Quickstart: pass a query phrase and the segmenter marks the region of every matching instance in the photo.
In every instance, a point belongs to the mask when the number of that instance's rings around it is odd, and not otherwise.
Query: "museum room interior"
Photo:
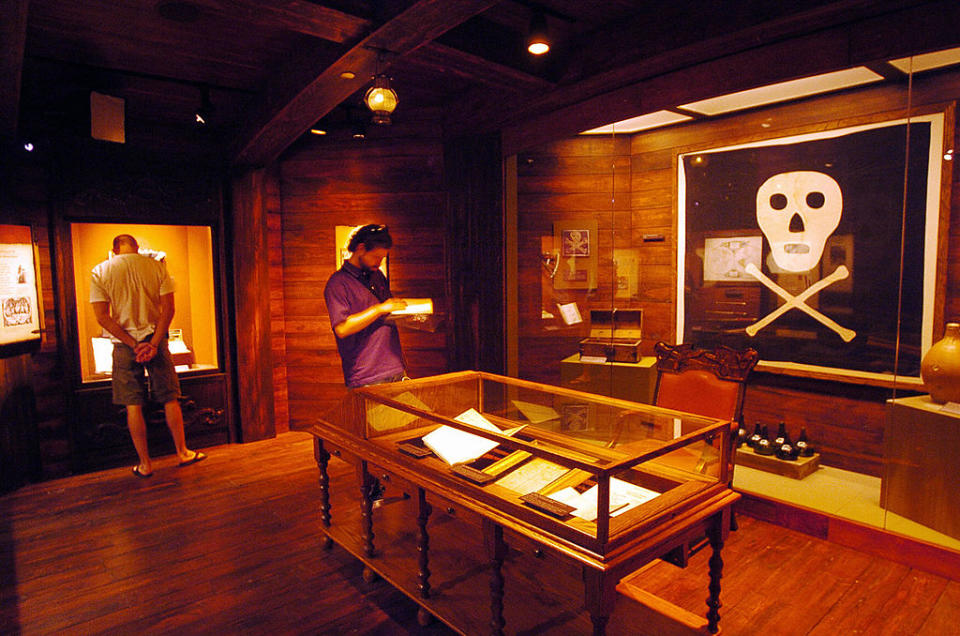
[[[648,620],[649,633],[708,633],[717,629],[720,567],[726,583],[749,550],[733,542],[758,530],[816,539],[830,562],[867,555],[923,578],[861,594],[878,608],[902,595],[927,595],[925,633],[960,613],[960,281],[960,174],[953,172],[960,68],[960,4],[951,0],[799,0],[791,3],[594,0],[0,0],[0,260],[0,564],[6,572],[0,614],[22,632],[154,628],[204,631],[186,618],[107,618],[108,609],[71,623],[52,601],[31,610],[25,584],[70,585],[44,578],[70,565],[38,557],[56,532],[120,523],[109,511],[129,488],[147,497],[128,513],[149,511],[149,494],[169,506],[187,505],[186,485],[224,502],[244,489],[249,512],[284,501],[302,517],[266,543],[312,541],[311,567],[364,572],[336,589],[355,613],[288,623],[214,623],[227,630],[340,633],[359,620],[360,632],[618,633],[633,620]],[[112,237],[125,232],[164,256],[178,292],[168,340],[180,381],[187,442],[210,455],[208,464],[141,482],[129,476],[136,459],[123,408],[111,403],[111,349],[89,303],[91,269],[109,256]],[[394,297],[430,300],[428,312],[396,318],[409,381],[348,392],[323,289],[344,259],[351,229],[370,223],[387,225],[395,243],[382,267]],[[445,539],[472,529],[479,599],[451,601],[457,588],[443,577]],[[448,458],[420,429],[471,433],[494,446],[468,460]],[[557,568],[558,597],[511,598],[512,579],[544,576],[539,564]],[[668,595],[698,584],[691,612],[633,589],[634,574],[643,571]],[[173,451],[161,404],[147,409],[150,449],[160,462]],[[747,634],[759,624],[736,607],[720,630]],[[526,623],[520,603],[564,606]],[[703,385],[677,379],[690,368],[709,377]],[[813,633],[802,621],[777,633]],[[80,542],[91,554],[117,547]],[[592,517],[577,497],[593,494]],[[394,560],[387,545],[409,547]],[[775,602],[764,618],[778,625]]]

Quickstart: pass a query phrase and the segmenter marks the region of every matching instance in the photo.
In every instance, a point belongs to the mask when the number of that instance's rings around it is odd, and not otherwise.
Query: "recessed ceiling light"
[[[350,80],[355,78],[356,76],[355,72],[349,71],[345,71],[340,74],[340,78]]]
[[[715,115],[814,95],[839,90],[882,80],[882,76],[864,67],[855,68],[764,86],[683,105],[678,108],[706,115]]]
[[[309,132],[315,135],[326,135],[328,132],[324,129],[316,127],[312,127]]]
[[[550,50],[550,41],[547,32],[546,16],[541,12],[535,12],[532,16],[527,38],[527,50],[532,54],[538,56],[545,54]]]
[[[589,130],[585,131],[579,134],[599,134],[622,133],[631,133],[690,120],[693,117],[669,111],[662,110]]]
[[[956,64],[960,64],[960,47],[930,53],[892,60],[889,63],[904,73],[917,72],[948,66]]]

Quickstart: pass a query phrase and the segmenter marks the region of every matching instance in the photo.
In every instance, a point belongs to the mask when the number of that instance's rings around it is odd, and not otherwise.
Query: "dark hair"
[[[388,249],[392,247],[392,240],[387,225],[369,224],[361,227],[353,234],[347,248],[351,252],[355,252],[362,243],[368,251],[380,247]]]
[[[139,247],[135,238],[128,234],[122,234],[117,236],[113,240],[113,253],[119,253],[121,245],[126,245],[131,247],[136,251]]]

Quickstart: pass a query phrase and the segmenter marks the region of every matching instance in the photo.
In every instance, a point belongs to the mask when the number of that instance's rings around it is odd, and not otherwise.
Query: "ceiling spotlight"
[[[550,49],[550,43],[547,34],[547,25],[545,15],[541,12],[536,12],[532,15],[527,41],[527,49],[531,54],[539,56],[547,53]]]
[[[315,135],[320,135],[320,136],[328,134],[326,130],[317,126],[315,126],[310,128],[309,132]]]
[[[362,121],[356,121],[351,126],[351,134],[354,139],[365,139],[366,135],[366,124]]]
[[[209,122],[214,109],[210,100],[209,88],[205,86],[201,88],[201,104],[194,114],[195,119],[194,122],[197,127],[205,127]]]
[[[374,84],[366,93],[363,100],[366,105],[373,112],[372,123],[386,125],[391,124],[391,115],[396,108],[398,103],[398,98],[396,93],[391,87],[390,82],[390,78],[384,74],[379,74],[374,77]]]
[[[28,152],[33,152],[35,149],[35,145],[28,141],[23,144],[24,151]]]
[[[343,79],[351,80],[356,77],[355,73],[351,71],[344,71],[339,75]]]

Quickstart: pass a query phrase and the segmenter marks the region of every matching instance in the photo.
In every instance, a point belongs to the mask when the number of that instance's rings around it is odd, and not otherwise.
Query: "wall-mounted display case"
[[[81,381],[86,383],[109,379],[111,372],[112,344],[96,321],[89,298],[91,271],[96,265],[110,257],[113,238],[120,234],[130,234],[136,238],[141,249],[153,253],[163,253],[166,266],[176,285],[175,299],[176,311],[171,325],[169,346],[178,372],[220,369],[212,238],[210,226],[85,223],[71,223],[71,234]]]
[[[129,233],[137,239],[141,251],[163,258],[169,273],[175,282],[175,314],[168,333],[168,345],[180,378],[182,411],[186,436],[191,447],[205,447],[231,440],[227,380],[224,370],[223,319],[219,307],[218,256],[215,227],[208,225],[170,225],[88,222],[73,222],[64,226],[63,243],[68,246],[66,276],[73,283],[65,296],[68,313],[74,317],[75,331],[66,338],[74,347],[73,399],[74,403],[71,431],[73,469],[79,471],[100,469],[128,462],[136,456],[127,432],[125,408],[112,404],[111,377],[113,344],[96,321],[89,298],[91,269],[111,256],[113,237]],[[173,451],[165,422],[163,405],[148,402],[144,408],[151,454],[160,455]]]

